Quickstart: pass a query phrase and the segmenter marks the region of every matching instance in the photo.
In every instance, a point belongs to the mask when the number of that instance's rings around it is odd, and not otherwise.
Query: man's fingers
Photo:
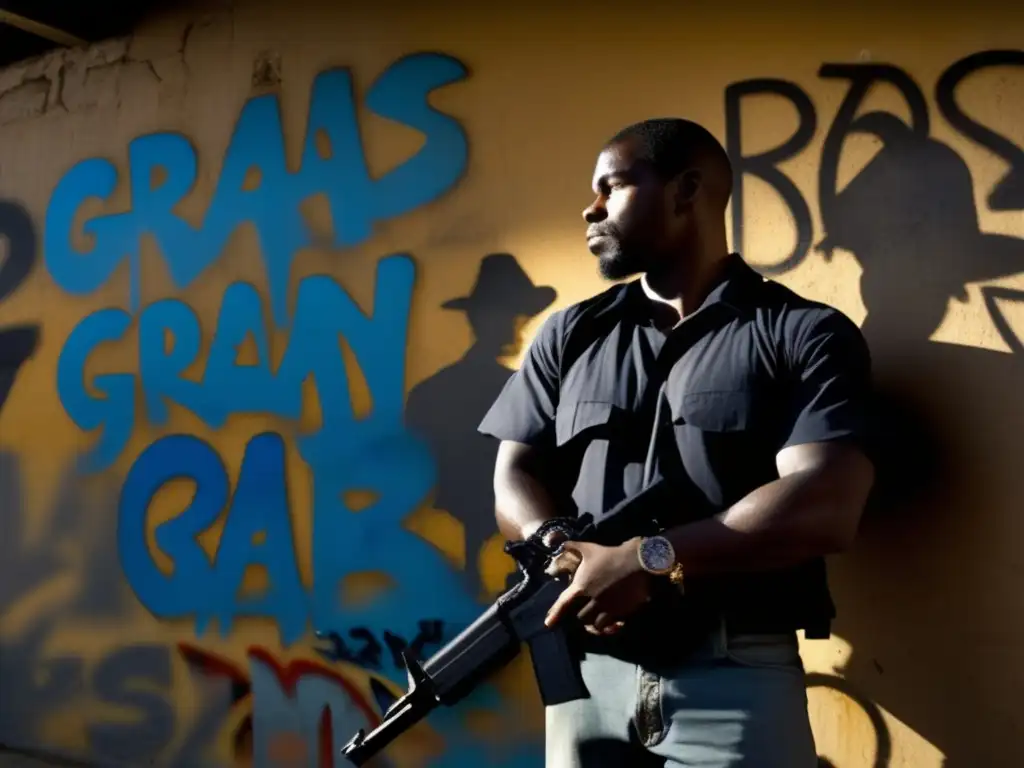
[[[604,634],[604,630],[611,622],[611,616],[602,611],[601,613],[598,613],[593,622],[589,622],[584,621],[584,629],[592,635],[596,635],[599,637]],[[595,600],[591,600],[587,608],[589,608],[595,604]]]
[[[589,620],[597,613],[598,607],[597,601],[594,599],[590,599],[581,610],[577,614],[578,619],[584,624],[593,623]]]
[[[580,564],[582,559],[578,552],[571,550],[564,550],[552,558],[545,570],[546,575],[554,576],[560,573],[574,574]]]
[[[547,613],[545,620],[545,625],[550,627],[559,621],[570,605],[574,601],[581,596],[580,588],[571,584],[559,595]]]
[[[608,613],[602,612],[590,623],[585,625],[585,630],[589,633],[596,636],[609,636],[615,634],[623,628],[624,622],[620,620],[616,620]]]
[[[569,539],[564,542],[561,546],[563,551],[570,552],[581,559],[583,558],[583,550],[584,543]]]

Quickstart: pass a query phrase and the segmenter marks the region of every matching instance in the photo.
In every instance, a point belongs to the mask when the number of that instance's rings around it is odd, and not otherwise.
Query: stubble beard
[[[640,260],[618,248],[598,255],[598,270],[602,278],[611,281],[627,278],[644,271]]]

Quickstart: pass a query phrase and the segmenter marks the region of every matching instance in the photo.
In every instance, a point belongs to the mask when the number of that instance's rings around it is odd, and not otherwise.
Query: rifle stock
[[[569,582],[565,576],[552,577],[544,572],[554,552],[535,541],[508,542],[504,550],[515,559],[521,580],[500,596],[482,615],[422,665],[404,653],[409,690],[388,709],[379,725],[369,733],[359,730],[342,750],[342,764],[362,766],[439,705],[453,706],[472,692],[478,685],[516,658],[524,642],[528,644],[542,702],[547,706],[584,698],[590,695],[582,677],[577,639],[580,628],[575,621],[563,622],[551,629],[543,624],[548,611]],[[587,513],[575,520],[576,540],[615,545],[637,535],[651,535],[661,529],[657,513],[669,509],[666,483],[662,480],[613,508],[597,522]]]

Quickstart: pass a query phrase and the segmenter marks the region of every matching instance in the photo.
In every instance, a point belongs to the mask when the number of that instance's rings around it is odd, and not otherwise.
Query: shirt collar
[[[731,253],[726,259],[722,278],[708,295],[694,314],[714,305],[720,304],[738,314],[744,314],[753,304],[756,290],[764,281],[761,275],[746,263],[738,253]],[[648,298],[639,279],[629,283],[629,291],[633,299],[632,304],[644,323],[650,322],[652,318],[652,300]]]
[[[738,253],[733,253],[727,256],[723,278],[714,289],[710,292],[698,310],[717,303],[725,304],[737,312],[742,313],[751,307],[757,288],[764,283],[762,276],[746,263]]]

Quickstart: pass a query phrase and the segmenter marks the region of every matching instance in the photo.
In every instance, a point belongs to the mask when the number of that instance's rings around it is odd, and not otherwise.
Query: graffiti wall
[[[404,652],[425,658],[463,628],[502,590],[511,567],[493,520],[490,476],[497,446],[474,430],[547,313],[603,289],[582,237],[592,162],[602,142],[627,121],[671,113],[698,119],[723,140],[737,169],[730,214],[732,244],[766,275],[840,308],[861,324],[873,349],[883,401],[880,484],[856,549],[830,565],[839,614],[833,640],[804,642],[809,704],[823,766],[1019,765],[1017,680],[1024,666],[1020,600],[1018,427],[1024,324],[1023,54],[1011,37],[1016,11],[935,12],[922,21],[893,3],[866,13],[751,12],[739,17],[709,8],[578,18],[550,10],[328,9],[302,1],[285,6],[250,0],[155,16],[132,37],[17,65],[0,76],[0,548],[0,744],[119,766],[327,766],[357,728],[371,728],[405,687]],[[526,655],[457,708],[439,710],[385,753],[382,766],[540,766],[544,718]],[[595,78],[611,41],[639,40],[616,53],[614,74]]]

